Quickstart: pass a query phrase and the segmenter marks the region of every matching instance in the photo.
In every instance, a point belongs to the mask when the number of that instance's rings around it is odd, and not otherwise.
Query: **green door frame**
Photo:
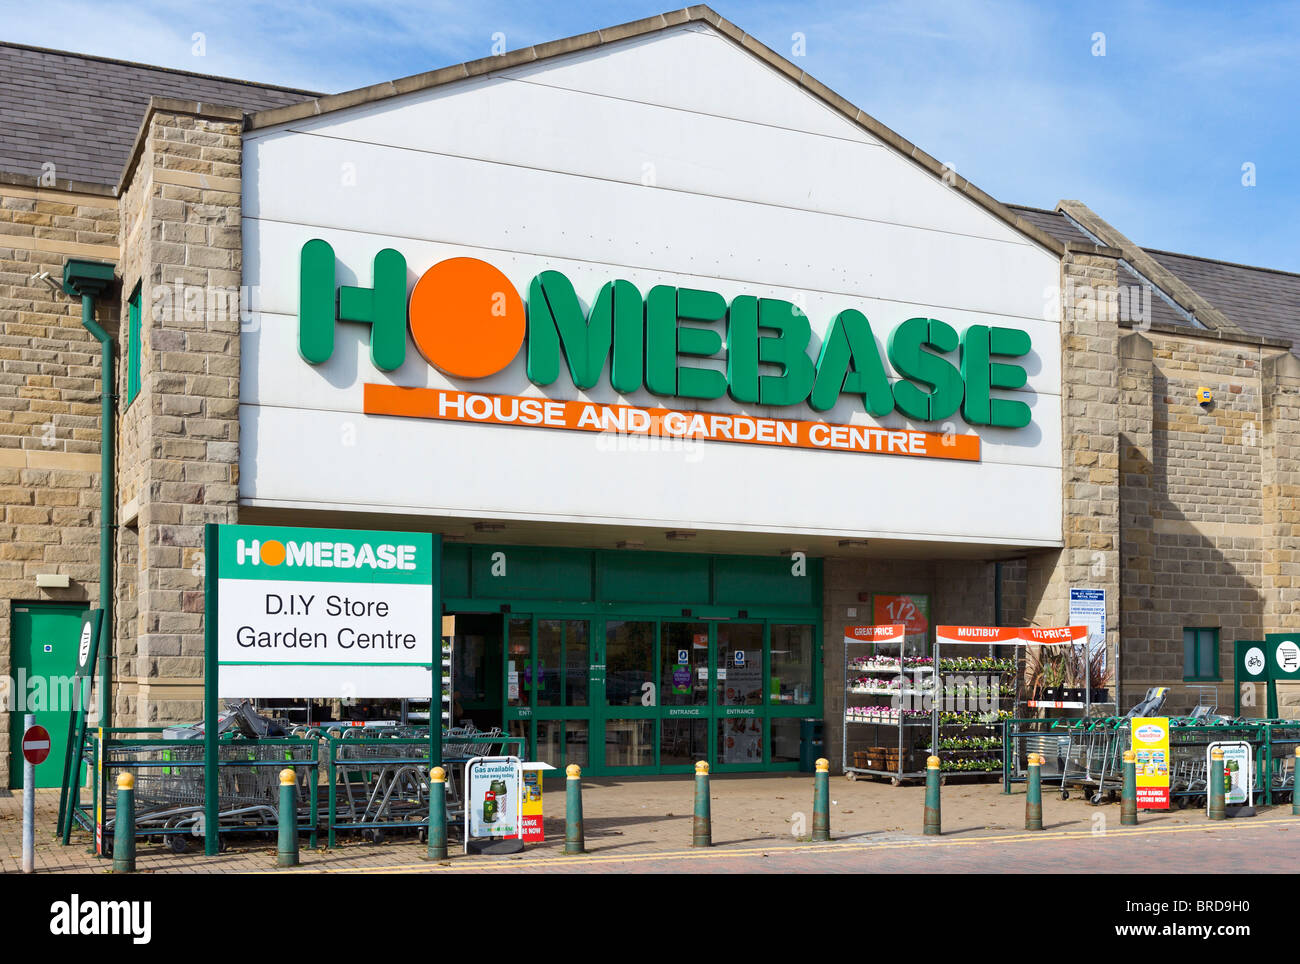
[[[721,607],[696,607],[686,612],[680,607],[639,605],[625,608],[604,604],[554,604],[523,602],[503,604],[501,685],[504,730],[510,732],[513,724],[524,724],[530,758],[536,756],[538,720],[580,720],[588,722],[588,761],[583,774],[595,776],[690,773],[694,764],[661,765],[661,722],[666,719],[701,718],[706,720],[708,757],[713,772],[764,772],[797,770],[798,761],[772,762],[771,720],[823,717],[822,640],[821,621],[807,612],[762,608],[709,612]],[[589,667],[587,706],[540,707],[536,706],[538,621],[544,619],[589,620],[588,639]],[[606,702],[606,625],[612,621],[654,622],[655,638],[652,659],[656,699],[655,706],[609,706]],[[697,706],[665,706],[662,701],[663,625],[670,622],[703,623],[708,626],[708,703]],[[762,625],[762,703],[754,706],[723,706],[718,699],[718,627],[727,623]],[[773,625],[807,625],[813,629],[812,676],[814,699],[810,704],[771,703],[771,629]],[[653,763],[642,766],[608,766],[604,758],[606,727],[611,719],[652,720]],[[762,719],[764,757],[760,764],[718,763],[718,732],[720,720],[741,717]],[[527,688],[527,705],[509,706],[510,621],[529,620],[529,651],[525,666],[516,666],[521,697]],[[561,760],[567,750],[568,727],[562,726],[560,744]],[[448,611],[456,612],[460,600],[448,600]],[[561,654],[561,667],[567,662],[567,650]]]

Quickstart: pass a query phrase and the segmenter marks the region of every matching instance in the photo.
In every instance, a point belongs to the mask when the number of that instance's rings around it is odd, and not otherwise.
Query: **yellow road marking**
[[[1294,821],[1284,818],[1265,818],[1239,824],[1224,823],[1187,825],[1170,827],[1121,827],[1098,833],[1091,830],[1072,830],[1029,832],[971,837],[921,838],[902,841],[833,841],[825,843],[789,845],[778,843],[768,847],[735,849],[711,848],[632,854],[602,854],[598,852],[572,856],[560,855],[462,866],[462,860],[447,864],[424,861],[416,863],[380,866],[315,867],[301,866],[296,870],[257,870],[250,873],[397,873],[415,870],[453,872],[468,870],[491,872],[513,871],[548,866],[600,863],[642,863],[660,860],[677,860],[763,856],[872,850],[891,850],[920,847],[937,848],[1007,842],[1067,840],[1196,832],[1235,831],[1274,825],[1292,825]]]

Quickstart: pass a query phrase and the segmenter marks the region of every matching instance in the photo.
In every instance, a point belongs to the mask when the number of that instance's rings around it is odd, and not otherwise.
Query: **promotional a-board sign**
[[[526,842],[543,842],[545,838],[543,812],[543,773],[556,769],[549,764],[541,762],[526,762],[521,765],[521,788],[520,795],[521,825],[521,838]]]
[[[1252,804],[1255,778],[1254,763],[1251,745],[1244,741],[1222,741],[1211,743],[1206,749],[1206,768],[1207,780],[1212,773],[1212,755],[1215,748],[1223,751],[1224,802],[1227,808]],[[1209,811],[1209,795],[1207,791],[1207,815]]]
[[[470,838],[522,838],[522,763],[516,756],[474,757],[465,764],[465,846],[468,853]]]
[[[1131,746],[1136,758],[1136,800],[1138,809],[1169,809],[1170,799],[1170,750],[1169,721],[1167,717],[1135,717],[1131,722]]]
[[[216,652],[218,664],[218,697],[345,698],[362,694],[371,698],[419,698],[429,693],[440,623],[436,624],[437,538],[428,533],[233,525],[219,526],[216,566]]]

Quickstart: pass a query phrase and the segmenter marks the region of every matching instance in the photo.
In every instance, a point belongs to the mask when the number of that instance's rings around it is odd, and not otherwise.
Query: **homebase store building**
[[[203,715],[205,523],[421,532],[441,536],[440,601],[452,658],[453,717],[527,736],[530,757],[600,775],[683,771],[702,758],[727,771],[796,768],[802,720],[825,720],[827,757],[839,761],[846,624],[904,622],[915,652],[926,652],[936,624],[1059,626],[1077,622],[1084,602],[1122,710],[1154,684],[1174,686],[1169,709],[1186,709],[1205,684],[1231,707],[1232,644],[1296,625],[1299,362],[1289,349],[1300,293],[1297,276],[1141,249],[1077,201],[1046,211],[999,203],[704,6],[330,97],[9,45],[2,69],[54,73],[35,95],[34,126],[80,83],[137,110],[86,152],[45,131],[56,171],[19,145],[5,153],[0,230],[3,409],[2,659],[9,674],[55,670],[78,611],[107,603],[112,634],[96,685],[117,726],[198,720]],[[281,708],[301,720],[392,717],[416,708],[345,688]]]

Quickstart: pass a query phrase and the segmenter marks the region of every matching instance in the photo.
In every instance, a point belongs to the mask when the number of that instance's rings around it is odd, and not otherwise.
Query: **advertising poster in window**
[[[879,594],[873,596],[873,620],[876,625],[901,624],[905,627],[905,653],[909,655],[925,655],[928,651],[930,623],[930,600],[927,594]]]

